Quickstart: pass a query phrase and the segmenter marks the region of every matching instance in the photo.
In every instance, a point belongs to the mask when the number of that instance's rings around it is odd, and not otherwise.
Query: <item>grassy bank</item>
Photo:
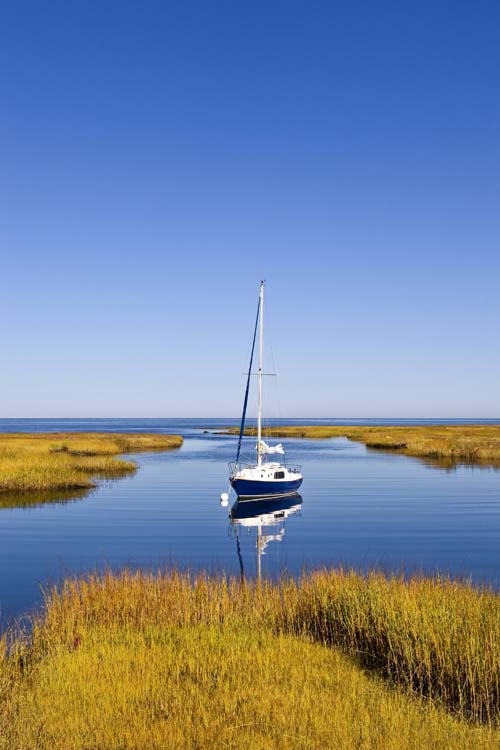
[[[0,502],[5,493],[35,492],[40,493],[50,490],[83,489],[94,487],[93,476],[118,477],[136,469],[136,463],[115,458],[118,454],[156,450],[166,450],[179,447],[182,443],[182,438],[174,435],[109,433],[8,433],[0,434]]]
[[[495,594],[444,581],[386,579],[380,575],[362,576],[339,571],[318,573],[295,583],[254,585],[203,577],[191,581],[187,575],[127,573],[66,582],[61,594],[51,592],[29,638],[12,641],[11,656],[0,659],[0,749],[23,749],[121,748],[182,750],[232,748],[283,750],[314,748],[399,750],[403,748],[498,749],[500,598]]]
[[[450,465],[461,462],[500,466],[500,425],[457,425],[435,426],[430,425],[374,427],[370,426],[294,426],[272,427],[269,433],[275,437],[294,437],[322,439],[336,437],[344,437],[364,443],[368,448],[394,451],[417,457],[437,460]],[[237,429],[232,429],[228,432],[237,433]],[[246,434],[253,434],[250,429]]]

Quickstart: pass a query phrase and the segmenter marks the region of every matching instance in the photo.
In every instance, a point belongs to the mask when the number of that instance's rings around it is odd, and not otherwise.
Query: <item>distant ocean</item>
[[[169,431],[181,433],[202,428],[215,429],[219,427],[234,426],[239,424],[239,417],[219,417],[193,418],[0,418],[0,432],[69,431],[141,431],[162,432]],[[293,418],[271,419],[266,420],[267,425],[353,425],[390,426],[419,425],[487,424],[500,424],[500,418],[390,418],[309,418]]]

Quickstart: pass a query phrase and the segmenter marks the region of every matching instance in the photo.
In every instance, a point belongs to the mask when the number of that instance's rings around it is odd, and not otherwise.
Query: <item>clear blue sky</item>
[[[280,416],[500,416],[500,58],[498,2],[222,2],[55,2],[3,2],[0,22],[0,416],[227,416],[239,414],[259,279],[267,279],[270,337],[280,373]]]

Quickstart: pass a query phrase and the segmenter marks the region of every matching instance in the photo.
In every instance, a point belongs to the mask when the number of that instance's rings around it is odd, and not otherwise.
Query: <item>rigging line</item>
[[[277,377],[276,380],[276,384],[277,408],[277,417],[278,427],[282,422],[283,418],[282,397],[282,387],[281,379]],[[274,349],[272,353],[273,359],[273,365],[276,372],[278,372],[277,367],[277,362],[279,358],[279,351],[275,360]]]
[[[276,360],[273,345],[271,341],[270,348],[273,372],[276,372],[275,388],[274,392],[276,396],[276,403],[277,409],[275,412],[275,417],[276,421],[275,428],[278,426],[282,418],[281,402],[280,395],[280,384],[278,374],[278,370],[276,364]],[[275,429],[275,436],[278,437],[277,429]]]
[[[243,409],[241,421],[236,458],[236,463],[238,463],[240,453],[245,421],[248,399],[251,374],[255,345],[258,324],[260,311],[261,300],[260,295],[258,304],[253,337],[250,360],[245,393]]]

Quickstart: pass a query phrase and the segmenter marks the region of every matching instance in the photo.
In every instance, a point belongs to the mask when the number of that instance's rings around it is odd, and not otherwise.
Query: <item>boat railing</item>
[[[247,463],[234,462],[230,462],[228,465],[231,477],[238,473],[244,469],[251,469],[255,468],[255,464]],[[290,465],[284,464],[285,468],[290,472],[300,474],[301,472],[301,465],[293,464],[295,465]]]
[[[230,475],[232,476],[237,473],[244,469],[249,468],[254,468],[251,463],[230,462],[228,465],[230,471]]]

